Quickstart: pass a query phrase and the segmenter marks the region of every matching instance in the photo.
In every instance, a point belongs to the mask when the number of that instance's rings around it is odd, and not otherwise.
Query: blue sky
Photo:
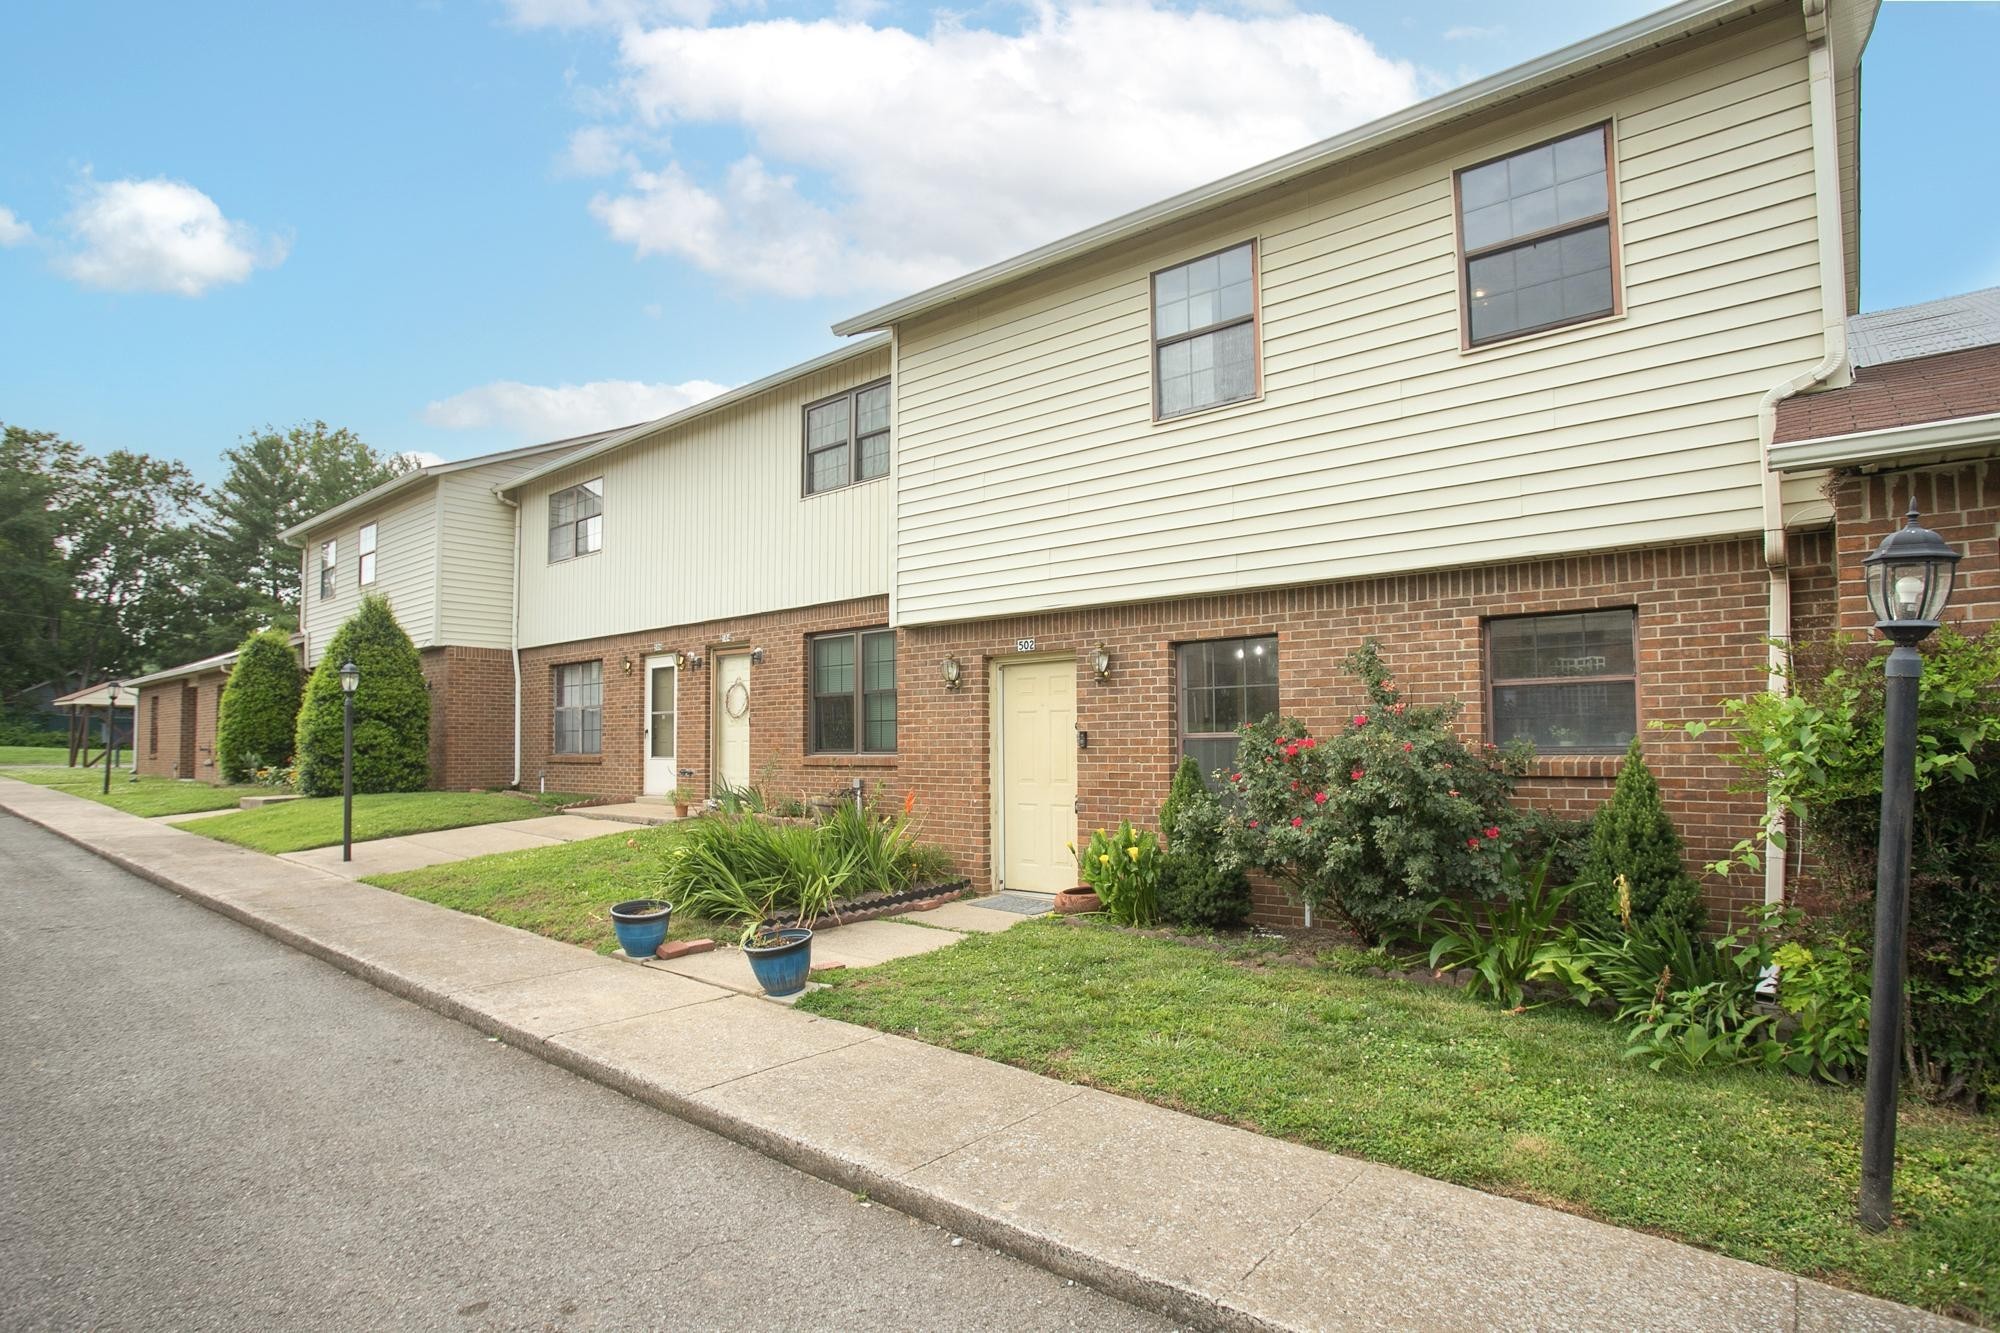
[[[1649,2],[1235,4],[1224,8],[987,4],[950,11],[866,0],[811,6],[772,0],[359,0],[336,7],[245,3],[17,4],[0,13],[10,84],[0,152],[0,420],[61,432],[93,448],[132,447],[181,457],[213,481],[219,451],[262,423],[318,418],[353,427],[378,446],[454,456],[652,415],[828,349],[833,319],[1508,66],[1657,7]],[[1990,53],[2000,49],[2000,3],[1886,3],[1864,68],[1864,305],[1871,310],[2000,282],[2000,173],[1991,139]]]

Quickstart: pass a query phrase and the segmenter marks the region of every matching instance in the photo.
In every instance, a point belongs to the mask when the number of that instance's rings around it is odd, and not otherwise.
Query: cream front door
[[[999,671],[999,727],[996,739],[1002,877],[999,887],[1010,890],[1053,893],[1076,885],[1076,866],[1068,845],[1076,838],[1076,740],[1075,663],[1067,661],[1003,664]]]
[[[748,652],[715,656],[714,787],[746,787],[750,781],[750,689],[751,661]]]
[[[677,672],[671,655],[646,658],[646,687],[645,712],[646,724],[643,793],[649,795],[666,795],[677,785]]]

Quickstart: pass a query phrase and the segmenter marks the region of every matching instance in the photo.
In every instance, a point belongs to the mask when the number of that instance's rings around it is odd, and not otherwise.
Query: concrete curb
[[[735,1080],[728,1078],[690,1090],[664,1087],[616,1059],[579,1049],[562,1038],[595,1026],[538,1034],[475,1003],[482,987],[426,984],[270,918],[251,907],[101,844],[42,812],[0,798],[0,807],[121,869],[383,989],[589,1079],[809,1174],[1016,1258],[1184,1324],[1219,1330],[1260,1330],[1363,1325],[1373,1322],[1358,1308],[1339,1309],[1340,1319],[1288,1317],[1243,1290],[1210,1291],[1195,1280],[1150,1268],[1143,1260],[1100,1252],[993,1208],[981,1208],[910,1177],[923,1167],[896,1172],[732,1113],[706,1096]],[[1686,1253],[1758,1278],[1791,1284],[1789,1309],[1760,1308],[1780,1333],[1839,1328],[1899,1330],[1963,1328],[1935,1315],[1653,1238],[1645,1244]],[[307,874],[404,902],[413,900],[312,869],[274,861],[290,875]],[[611,961],[574,948],[575,968],[552,967],[547,976],[609,966]],[[870,1029],[852,1028],[861,1035],[852,1045],[901,1041]],[[1585,1326],[1601,1326],[1610,1309],[1579,1311]],[[719,989],[714,1000],[699,999],[682,1008],[744,999]],[[548,945],[556,942],[489,922],[481,924]],[[1065,1101],[1110,1095],[1078,1088]],[[1355,1164],[1362,1174],[1389,1172],[1389,1168]],[[1341,1193],[1338,1189],[1319,1209],[1331,1209]],[[1697,1326],[1736,1327],[1703,1321],[1691,1310]],[[1285,1152],[1311,1153],[1287,1144]]]

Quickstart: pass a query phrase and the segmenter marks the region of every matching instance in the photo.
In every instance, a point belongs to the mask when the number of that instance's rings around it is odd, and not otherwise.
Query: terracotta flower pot
[[[1054,910],[1059,914],[1067,915],[1096,912],[1103,910],[1101,900],[1095,892],[1085,887],[1077,887],[1057,894],[1054,901]]]

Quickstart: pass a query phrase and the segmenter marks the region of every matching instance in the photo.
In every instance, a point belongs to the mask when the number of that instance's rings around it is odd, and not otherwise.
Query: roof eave
[[[1678,4],[1272,160],[834,324],[831,331],[842,336],[888,327],[892,324],[1289,181],[1338,162],[1465,117],[1497,103],[1521,97],[1540,88],[1579,77],[1653,47],[1679,40],[1770,4],[1768,0],[1685,0]]]
[[[1770,466],[1781,473],[1836,467],[1905,462],[1917,457],[1966,451],[1981,451],[2000,446],[2000,412],[1995,412],[1774,444],[1770,450]]]

